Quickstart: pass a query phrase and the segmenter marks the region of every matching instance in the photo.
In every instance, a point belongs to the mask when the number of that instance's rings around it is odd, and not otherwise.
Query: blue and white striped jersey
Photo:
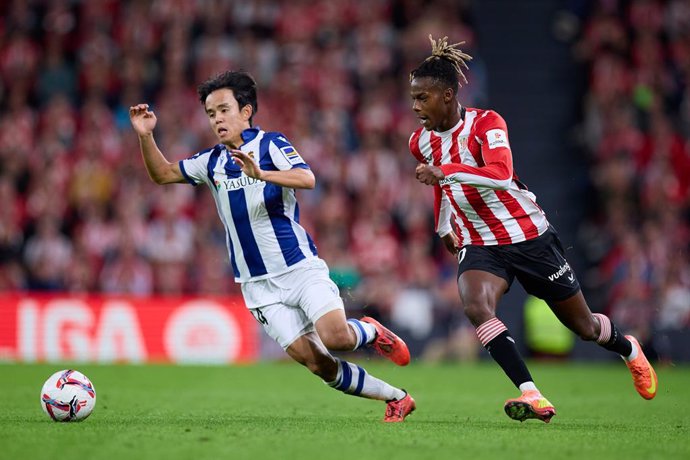
[[[317,257],[316,248],[310,236],[299,223],[299,209],[294,190],[248,177],[233,160],[224,144],[219,144],[178,163],[187,181],[194,185],[206,183],[212,191],[220,218],[226,230],[226,239],[235,279],[239,283],[272,277],[292,270],[299,262]],[[266,132],[257,127],[248,129],[242,132],[244,144],[239,148],[254,158],[263,170],[288,170],[294,168],[310,168],[283,134],[273,132]]]

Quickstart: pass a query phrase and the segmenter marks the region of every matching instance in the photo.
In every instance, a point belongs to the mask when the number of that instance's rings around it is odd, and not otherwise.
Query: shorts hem
[[[575,295],[579,292],[581,291],[581,287],[577,288],[565,295],[556,297],[544,298],[545,301],[550,302],[560,302],[568,299]]]
[[[315,329],[313,325],[309,325],[297,334],[290,340],[289,340],[287,345],[280,344],[284,351],[288,351],[286,350],[297,340],[301,337],[311,332],[315,332]]]
[[[333,299],[333,300],[317,311],[313,318],[309,318],[312,324],[306,327],[296,335],[289,341],[287,345],[280,344],[285,351],[293,343],[302,336],[310,332],[315,332],[315,324],[321,317],[330,312],[336,310],[340,309],[344,309],[344,305],[341,298]]]
[[[493,269],[493,267],[480,266],[474,267],[470,266],[466,268],[463,267],[461,271],[460,270],[457,277],[459,281],[459,279],[465,272],[473,270],[489,273],[498,277],[499,277],[507,282],[509,287],[512,285],[512,281],[509,276],[503,271],[497,269]]]
[[[322,316],[332,311],[340,309],[344,309],[344,304],[341,298],[337,297],[339,298],[334,299],[319,310],[310,319],[314,325]]]

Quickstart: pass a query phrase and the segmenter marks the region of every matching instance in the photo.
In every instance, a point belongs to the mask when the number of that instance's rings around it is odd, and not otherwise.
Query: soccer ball
[[[61,370],[50,376],[44,384],[41,393],[41,405],[45,413],[55,421],[67,422],[84,420],[91,414],[95,406],[96,400],[95,388],[89,379],[83,374],[75,370]]]

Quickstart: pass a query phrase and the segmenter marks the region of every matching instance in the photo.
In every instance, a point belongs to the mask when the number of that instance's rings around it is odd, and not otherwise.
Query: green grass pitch
[[[418,409],[402,424],[382,424],[385,403],[347,396],[331,389],[295,363],[271,363],[249,366],[203,367],[100,365],[24,365],[0,364],[0,391],[3,401],[0,422],[0,459],[48,459],[65,458],[135,460],[162,459],[391,459],[570,459],[690,459],[690,367],[658,367],[659,393],[654,401],[645,401],[636,394],[624,363],[589,364],[571,363],[531,363],[531,369],[541,389],[556,407],[558,414],[549,425],[533,420],[521,423],[508,419],[502,411],[503,400],[518,394],[494,363],[433,365],[415,364],[400,369],[386,362],[362,359],[358,361],[371,373],[409,390],[416,400]],[[82,423],[55,423],[44,414],[38,400],[43,381],[53,372],[70,366],[84,372],[95,384],[98,399],[94,413]]]

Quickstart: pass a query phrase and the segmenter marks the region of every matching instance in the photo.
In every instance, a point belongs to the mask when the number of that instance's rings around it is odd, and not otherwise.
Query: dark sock
[[[609,340],[605,343],[599,344],[604,348],[614,352],[622,356],[627,357],[632,353],[632,345],[630,341],[619,331],[615,325],[611,321],[611,336]]]
[[[606,349],[616,353],[624,357],[628,357],[632,352],[632,344],[617,328],[611,320],[606,316],[602,314],[594,314],[600,324],[600,336],[597,343]]]
[[[507,330],[502,332],[493,339],[487,343],[486,348],[492,357],[499,365],[518,389],[521,384],[529,381],[533,381],[529,371],[526,366],[524,361],[519,352],[513,339],[512,340]]]

